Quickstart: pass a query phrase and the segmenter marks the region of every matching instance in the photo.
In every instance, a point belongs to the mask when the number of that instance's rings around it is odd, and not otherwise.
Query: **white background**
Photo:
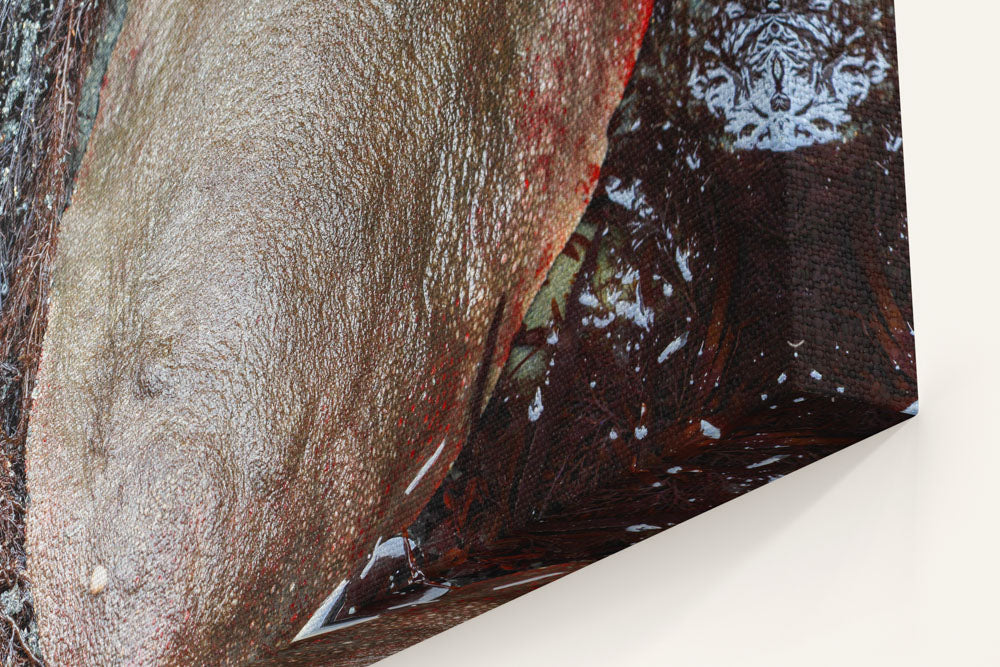
[[[593,666],[894,666],[1000,666],[1000,292],[1000,94],[1000,3],[981,0],[896,0],[921,406],[919,417],[420,644],[381,663],[380,667]]]

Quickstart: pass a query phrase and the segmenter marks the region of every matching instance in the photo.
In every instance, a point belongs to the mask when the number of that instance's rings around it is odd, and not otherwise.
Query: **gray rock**
[[[15,583],[13,587],[0,594],[0,607],[6,615],[13,617],[20,613],[23,607],[23,598],[19,586]]]

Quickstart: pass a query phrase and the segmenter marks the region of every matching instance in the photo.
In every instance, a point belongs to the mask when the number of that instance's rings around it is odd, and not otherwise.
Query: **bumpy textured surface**
[[[236,2],[134,1],[112,58],[91,142],[61,227],[48,324],[28,440],[29,562],[45,656],[53,664],[238,664],[281,650],[382,535],[392,535],[415,519],[454,460],[498,373],[524,312],[589,200],[605,150],[605,130],[631,69],[650,7],[644,2]]]
[[[917,398],[892,0],[687,0],[333,3],[133,0],[102,88],[100,110],[61,234],[51,294],[41,285],[33,298],[52,305],[28,440],[29,560],[45,658],[52,665],[366,665],[914,415]],[[94,37],[69,51],[83,63]]]

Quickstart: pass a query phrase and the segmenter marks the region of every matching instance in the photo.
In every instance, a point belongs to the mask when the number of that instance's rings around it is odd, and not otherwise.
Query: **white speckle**
[[[680,466],[675,466],[670,468],[665,471],[669,474],[676,474],[682,471],[684,469]]]
[[[551,345],[557,344],[559,340],[558,334],[556,330],[552,330],[547,338],[547,343]]]
[[[442,439],[442,441],[435,451],[424,464],[418,472],[405,491],[405,495],[409,495],[416,487],[437,460],[444,448],[446,441]]]
[[[614,440],[618,439],[619,435],[615,429],[612,429],[609,434],[609,438],[610,440]]]
[[[599,302],[595,295],[588,290],[585,290],[579,297],[579,303],[586,306],[591,307],[597,307],[599,304]]]
[[[799,341],[794,343],[790,341],[785,341],[793,348],[798,348],[805,344],[805,340],[801,340]]]
[[[493,590],[496,591],[505,589],[530,583],[552,577],[556,576],[560,576],[564,573],[559,572],[555,573],[551,573],[537,576],[519,581],[501,585],[494,587]]]
[[[701,422],[701,432],[707,437],[714,439],[721,439],[721,430],[704,419]]]
[[[763,394],[761,394],[761,399],[762,401],[766,401],[768,397],[769,396],[765,393]]]
[[[669,298],[673,295],[673,288],[672,284],[668,282],[664,282],[662,286],[664,297]]]
[[[662,363],[673,354],[685,346],[688,339],[688,332],[686,332],[676,338],[669,344],[666,347],[661,353],[658,358],[658,363]]]
[[[94,569],[91,575],[89,589],[92,596],[100,595],[107,587],[109,579],[108,570],[102,565],[97,565]]]
[[[536,388],[536,392],[533,403],[528,407],[528,417],[530,422],[536,422],[540,417],[544,409],[542,401],[542,396],[540,387]]]
[[[787,379],[787,375],[783,372],[778,376],[777,381],[779,384],[783,384]]]
[[[608,313],[607,318],[600,318],[595,315],[593,318],[593,323],[594,327],[600,329],[604,328],[610,324],[616,318],[615,313]]]
[[[675,250],[675,260],[682,275],[685,281],[690,282],[694,279],[688,263],[688,259],[691,251],[684,251],[683,253],[679,247]]]
[[[352,606],[348,611],[349,616],[350,615],[354,615],[356,612],[356,607]]]
[[[648,430],[646,426],[642,425],[636,427],[634,431],[635,438],[638,440],[644,439],[648,434]]]
[[[629,268],[621,279],[621,283],[626,285],[635,283],[638,279],[640,275],[638,270],[634,268],[630,267]]]
[[[630,210],[635,210],[639,208],[644,200],[643,196],[638,190],[641,181],[634,181],[627,189],[622,187],[622,181],[614,177],[609,180],[609,185],[606,189],[607,196],[611,201],[620,205]]]
[[[777,462],[787,457],[787,455],[777,455],[756,463],[747,466],[748,469],[752,469],[766,466]]]
[[[642,301],[641,295],[637,290],[635,302],[625,301],[616,301],[615,306],[615,313],[619,316],[624,317],[647,331],[654,318],[654,312],[651,308],[645,307]]]
[[[793,403],[800,403],[805,401],[806,400],[804,397],[800,397],[793,400]]]
[[[662,530],[662,527],[650,524],[640,523],[627,527],[626,530],[627,532],[636,533],[645,531],[658,530]]]
[[[816,380],[822,380],[823,377],[821,373],[816,370],[812,370],[810,374],[811,377]]]
[[[842,386],[838,386],[836,389],[837,392],[842,394],[845,393],[845,388]]]
[[[902,413],[914,416],[918,414],[919,408],[919,401],[915,401],[908,407],[901,411]]]

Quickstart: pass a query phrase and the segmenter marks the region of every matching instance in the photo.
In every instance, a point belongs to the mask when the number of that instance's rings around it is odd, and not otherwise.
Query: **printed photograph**
[[[269,0],[0,0],[3,81],[0,158],[0,399],[3,439],[0,478],[0,662],[6,665],[368,665],[915,416],[918,398],[893,0],[393,0],[384,2]]]

